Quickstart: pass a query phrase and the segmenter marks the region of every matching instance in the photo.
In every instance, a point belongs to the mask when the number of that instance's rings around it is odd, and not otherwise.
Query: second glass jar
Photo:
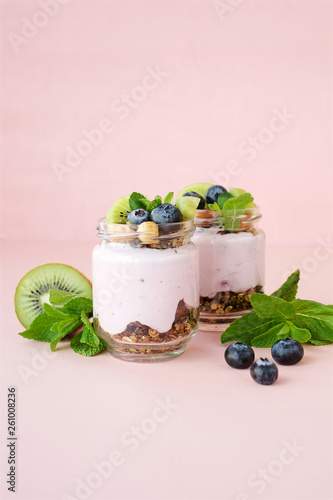
[[[198,210],[195,221],[196,230],[192,239],[199,251],[199,279],[200,301],[200,329],[224,331],[229,325],[233,321],[251,310],[250,297],[252,293],[262,293],[265,279],[265,235],[258,227],[258,222],[261,217],[259,207],[253,207],[233,214],[227,217],[223,217],[213,210]]]

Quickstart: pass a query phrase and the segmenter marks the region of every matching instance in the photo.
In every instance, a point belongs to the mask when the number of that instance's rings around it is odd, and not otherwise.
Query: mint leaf
[[[52,352],[54,352],[56,349],[57,345],[64,337],[63,335],[59,335],[59,336],[50,342],[50,347]]]
[[[74,293],[56,289],[50,289],[49,292],[49,296],[50,302],[54,305],[63,305],[70,300],[78,295],[79,294],[74,294]]]
[[[83,311],[84,312],[88,314],[91,314],[93,310],[93,304],[92,299],[89,299],[85,297],[79,296],[72,299],[65,304],[62,309],[63,312],[69,314],[75,314],[79,317]]]
[[[258,293],[253,293],[250,298],[251,304],[256,312],[261,318],[266,319],[271,319],[279,322],[294,318],[296,312],[293,304],[282,299]]]
[[[296,311],[296,315],[292,323],[297,327],[303,329],[307,329],[311,335],[310,342],[316,345],[323,345],[333,342],[333,312],[330,306],[326,306],[318,302],[306,300],[296,299],[292,303]]]
[[[58,336],[58,333],[53,332],[51,329],[54,323],[54,318],[50,317],[45,312],[38,315],[33,321],[28,329],[23,332],[18,333],[24,338],[31,339],[39,341],[50,342]]]
[[[289,334],[289,326],[285,323],[279,323],[271,328],[266,332],[252,339],[252,345],[256,347],[270,347],[277,341],[284,338],[287,338]]]
[[[50,305],[48,303],[44,303],[43,306],[44,311],[46,314],[52,318],[58,319],[62,319],[66,317],[66,313],[65,315],[62,311],[61,313],[62,308],[57,308]]]
[[[245,193],[238,196],[230,198],[226,200],[223,206],[223,210],[224,226],[227,231],[236,231],[239,229],[240,225],[243,220],[246,213],[246,209],[253,200],[253,196],[249,193]]]
[[[226,200],[223,206],[223,215],[227,217],[234,217],[240,214],[254,200],[253,196],[249,193],[245,193],[238,196],[230,198]]]
[[[100,340],[87,316],[84,312],[80,315],[84,326],[83,329],[81,337],[81,343],[85,343],[91,346],[96,347],[99,345]]]
[[[162,198],[158,195],[156,196],[155,196],[154,200],[153,200],[147,205],[146,210],[150,212],[151,212],[160,205],[162,204]]]
[[[65,336],[70,333],[72,332],[80,326],[82,325],[81,319],[76,316],[68,316],[64,319],[56,322],[51,326],[51,331],[56,333],[63,334],[63,336]]]
[[[227,192],[222,192],[218,197],[217,204],[220,209],[223,209],[224,206],[226,201],[230,199],[230,198],[234,198],[234,197],[231,193]]]
[[[266,332],[271,328],[276,325],[276,321],[269,319],[263,319],[258,316],[255,312],[245,313],[241,318],[237,319],[222,333],[221,338],[221,342],[223,343],[235,341],[240,341],[245,343],[251,346],[252,339]]]
[[[141,208],[145,208],[145,206],[142,202],[142,199],[146,199],[146,197],[140,193],[134,192],[130,195],[129,200],[130,211],[136,210]]]
[[[163,201],[163,203],[171,203],[174,195],[174,192],[169,192],[166,196]]]
[[[146,209],[150,202],[149,200],[145,198],[141,198],[141,199],[137,201],[139,202],[144,206],[140,208]]]
[[[99,340],[99,344],[96,346],[90,346],[90,345],[86,343],[82,343],[81,340],[83,332],[81,332],[74,336],[73,338],[70,345],[73,350],[77,353],[84,356],[93,356],[98,354],[104,350],[106,349],[106,344],[104,340],[100,339]]]
[[[306,329],[296,327],[292,322],[288,321],[287,320],[287,324],[289,328],[289,337],[290,337],[299,342],[304,343],[308,341],[311,337],[311,333]]]
[[[283,299],[287,301],[291,301],[295,299],[298,287],[298,283],[300,278],[300,270],[298,269],[290,275],[280,288],[271,294],[271,296],[276,297]]]

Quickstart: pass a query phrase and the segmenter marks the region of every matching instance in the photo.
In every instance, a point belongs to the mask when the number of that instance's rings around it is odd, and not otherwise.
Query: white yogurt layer
[[[138,321],[162,333],[168,331],[172,326],[179,301],[183,299],[188,307],[198,307],[199,301],[197,276],[198,252],[192,243],[173,249],[136,248],[126,244],[104,242],[93,249],[93,291],[94,317],[98,317],[100,325],[104,330],[112,334],[116,334],[124,331],[129,323]]]
[[[218,292],[223,291],[232,291],[237,293],[244,292],[250,288],[255,286],[264,284],[265,262],[264,250],[265,252],[264,235],[261,231],[255,235],[249,232],[231,233],[221,235],[217,233],[218,229],[216,227],[203,230],[198,227],[192,239],[199,251],[199,266],[200,270],[199,287],[201,296],[212,297]]]

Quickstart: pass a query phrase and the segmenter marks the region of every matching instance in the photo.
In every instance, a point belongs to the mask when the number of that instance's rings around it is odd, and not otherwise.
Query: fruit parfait
[[[189,198],[182,198],[175,203],[172,192],[163,199],[158,195],[151,201],[139,193],[133,193],[116,200],[105,218],[99,221],[98,232],[101,242],[93,249],[93,288],[94,322],[98,335],[106,341],[110,353],[116,357],[129,361],[156,361],[174,357],[183,353],[189,340],[197,330],[199,314],[198,261],[198,250],[191,241],[195,228],[194,219],[199,199]]]
[[[223,186],[206,183],[197,183],[185,187],[178,193],[178,197],[199,199],[195,220],[196,230],[192,239],[199,251],[200,328],[206,330],[216,330],[223,331],[231,322],[251,309],[250,297],[253,292],[259,293],[263,291],[265,268],[265,235],[258,227],[258,222],[261,216],[259,208],[255,203],[251,194],[240,188],[231,188],[227,191]]]

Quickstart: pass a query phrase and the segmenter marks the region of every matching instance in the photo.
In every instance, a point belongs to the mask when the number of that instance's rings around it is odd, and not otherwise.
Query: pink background
[[[323,0],[115,1],[111,0],[1,0],[2,197],[1,313],[1,499],[13,499],[4,479],[8,469],[6,443],[7,387],[16,386],[18,397],[18,471],[16,500],[67,500],[80,497],[75,493],[77,479],[86,482],[95,470],[93,463],[107,460],[112,451],[119,450],[126,461],[86,497],[92,500],[323,500],[333,499],[332,478],[333,421],[332,396],[333,347],[305,346],[305,359],[296,367],[281,367],[279,379],[271,388],[253,383],[248,372],[233,370],[223,361],[224,349],[218,335],[199,331],[181,357],[161,364],[129,364],[115,359],[106,352],[94,358],[83,358],[64,346],[52,355],[47,344],[22,339],[16,332],[23,330],[14,313],[13,297],[18,281],[31,268],[50,261],[74,265],[91,279],[91,251],[96,241],[96,223],[117,197],[138,190],[149,196],[162,195],[199,180],[248,189],[263,210],[262,225],[267,235],[266,291],[270,294],[295,267],[301,267],[300,297],[333,304],[332,246],[332,2]],[[147,425],[158,403],[168,398],[177,408],[132,452],[120,439],[134,427]],[[75,168],[66,167],[66,156],[71,148],[82,150]],[[95,146],[87,146],[85,132],[103,126]],[[269,479],[258,484],[259,470],[269,470]],[[61,163],[69,170],[57,176],[53,166]],[[256,356],[270,356],[270,349],[256,349]],[[299,447],[284,461],[287,446]],[[286,124],[274,118],[284,112]],[[256,141],[256,149],[249,149],[248,141]],[[150,75],[159,68],[161,76]]]
[[[149,196],[175,191],[192,182],[204,181],[245,188],[253,194],[264,215],[262,223],[271,244],[314,245],[317,237],[328,238],[332,213],[332,2],[308,0],[229,0],[219,2],[187,0],[165,1],[63,0],[54,7],[52,15],[40,14],[43,1],[10,1],[2,0],[2,125],[3,129],[2,180],[3,231],[5,238],[31,240],[95,240],[96,221],[105,214],[116,197],[138,190]],[[87,156],[81,156],[78,166],[63,174],[60,183],[53,168],[54,162],[65,163],[67,147],[75,148],[85,138],[82,131],[95,129],[103,119],[112,120],[113,128]],[[153,90],[137,90],[147,74],[147,67],[160,69],[165,75]],[[292,116],[281,131],[266,132],[276,108]],[[127,111],[111,110],[116,100],[134,91],[133,109],[126,105]],[[244,141],[259,134],[266,143],[258,142],[260,150],[245,154]],[[237,162],[236,170],[228,173],[229,162]],[[13,34],[22,35],[31,36],[13,41]],[[27,20],[42,27],[27,27]]]

